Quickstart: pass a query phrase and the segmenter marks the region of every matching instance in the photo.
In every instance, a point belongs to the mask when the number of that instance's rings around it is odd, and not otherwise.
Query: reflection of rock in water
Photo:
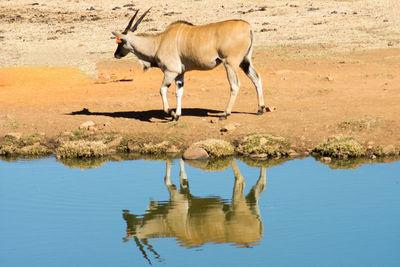
[[[188,181],[183,160],[180,160],[180,189],[171,183],[170,176],[171,161],[167,160],[166,173],[164,181],[170,195],[170,200],[162,202],[151,201],[145,215],[140,216],[124,211],[123,216],[127,224],[127,242],[132,237],[145,258],[151,263],[146,251],[151,252],[157,259],[161,258],[148,242],[149,238],[175,237],[181,246],[188,247],[198,246],[207,243],[231,243],[241,247],[247,247],[255,245],[262,239],[263,227],[258,207],[258,200],[260,195],[266,187],[266,168],[260,168],[260,177],[247,196],[244,195],[245,182],[234,159],[232,159],[231,164],[235,177],[232,200],[225,200],[218,197],[209,197],[203,198],[194,196],[190,193]]]

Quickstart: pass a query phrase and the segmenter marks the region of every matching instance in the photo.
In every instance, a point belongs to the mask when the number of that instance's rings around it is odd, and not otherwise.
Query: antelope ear
[[[113,35],[118,38],[118,37],[121,35],[114,32],[112,32]]]

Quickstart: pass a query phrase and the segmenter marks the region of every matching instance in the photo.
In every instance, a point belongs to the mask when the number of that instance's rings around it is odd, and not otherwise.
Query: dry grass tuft
[[[105,144],[101,141],[90,141],[78,140],[76,141],[68,141],[56,149],[56,154],[57,158],[84,158],[97,157],[101,157],[107,154],[107,149]]]
[[[201,141],[194,143],[194,145],[195,145],[202,148],[206,150],[210,157],[211,158],[218,158],[223,157],[230,156],[234,154],[234,147],[228,142],[223,140],[217,139],[209,139]]]
[[[256,134],[251,134],[245,137],[241,142],[236,148],[236,152],[241,155],[246,156],[259,156],[260,158],[277,157],[285,156],[289,155],[290,146],[290,142],[285,137],[270,135],[272,134],[264,134],[254,133]]]
[[[338,135],[329,138],[324,142],[316,147],[313,151],[317,153],[321,156],[342,159],[361,157],[366,156],[366,150],[357,140],[352,137],[343,135]]]

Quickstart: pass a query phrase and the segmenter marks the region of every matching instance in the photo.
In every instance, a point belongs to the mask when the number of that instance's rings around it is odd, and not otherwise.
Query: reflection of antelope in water
[[[202,245],[209,242],[218,243],[232,243],[241,247],[251,246],[262,239],[263,227],[258,206],[258,200],[260,195],[266,187],[266,168],[260,168],[260,176],[257,182],[245,198],[244,193],[245,182],[234,159],[231,164],[234,173],[235,179],[231,204],[217,197],[198,198],[190,194],[188,182],[183,160],[180,160],[180,190],[170,181],[171,160],[167,160],[165,183],[170,195],[169,201],[160,203],[151,202],[144,216],[139,216],[125,212],[123,216],[127,223],[127,238],[133,237],[144,257],[150,262],[144,249],[145,245],[158,259],[159,256],[148,242],[148,238],[175,237],[182,247],[190,247]]]

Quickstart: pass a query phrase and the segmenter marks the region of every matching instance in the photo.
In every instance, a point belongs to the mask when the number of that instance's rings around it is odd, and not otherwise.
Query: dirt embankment
[[[280,1],[251,1],[164,1],[162,5],[155,1],[138,2],[110,1],[67,1],[60,6],[58,1],[4,1],[0,5],[0,136],[15,132],[25,135],[39,134],[56,141],[64,132],[76,132],[81,124],[87,121],[94,121],[97,134],[119,133],[150,141],[173,137],[184,146],[210,137],[232,141],[253,132],[268,133],[289,138],[296,149],[304,151],[312,149],[332,135],[343,134],[352,136],[367,146],[394,146],[398,152],[400,147],[400,42],[399,5],[397,1],[293,1],[287,4]],[[231,18],[247,19],[255,28],[255,43],[254,64],[262,77],[266,104],[277,110],[257,117],[256,91],[244,73],[240,74],[241,88],[232,114],[227,121],[219,121],[217,116],[224,110],[230,92],[223,67],[207,72],[191,72],[186,74],[183,114],[178,123],[169,123],[170,118],[163,113],[159,90],[162,74],[157,68],[143,73],[133,57],[120,61],[111,58],[116,44],[110,39],[112,30],[122,30],[135,8],[143,9],[153,6],[148,18],[142,23],[141,30],[157,32],[173,21],[183,19],[198,24]],[[173,86],[168,96],[171,106],[176,106]],[[210,8],[215,16],[209,18]]]

